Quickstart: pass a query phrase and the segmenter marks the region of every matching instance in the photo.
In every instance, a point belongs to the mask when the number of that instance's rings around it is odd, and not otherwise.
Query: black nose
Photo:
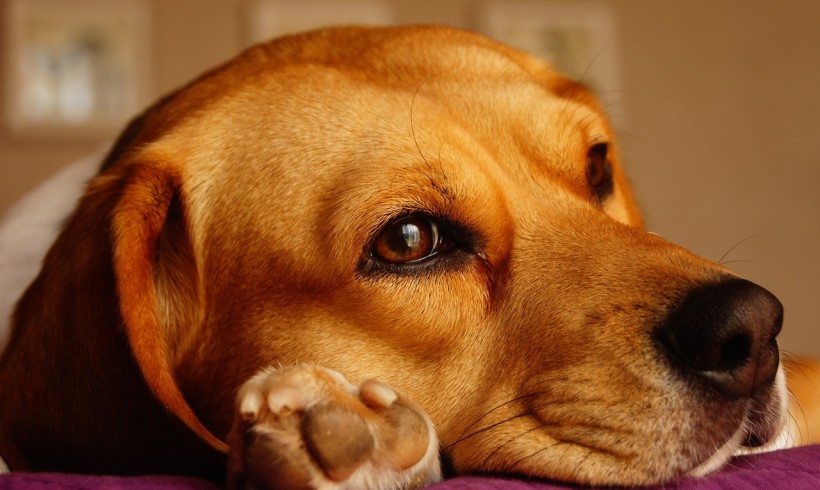
[[[672,361],[698,378],[711,384],[726,395],[738,398],[751,396],[757,389],[770,383],[775,377],[779,362],[779,353],[776,338],[782,326],[783,307],[777,298],[766,290],[746,280],[736,279],[702,287],[691,291],[658,331],[660,340]]]

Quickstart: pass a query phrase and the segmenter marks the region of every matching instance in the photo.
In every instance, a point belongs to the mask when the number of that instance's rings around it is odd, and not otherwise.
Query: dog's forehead
[[[230,97],[223,98],[223,111],[232,128],[225,128],[224,134],[249,141],[268,138],[271,146],[309,152],[327,148],[395,159],[389,152],[412,153],[417,161],[425,163],[458,146],[479,148],[506,162],[549,165],[554,170],[571,172],[575,154],[586,151],[589,145],[610,139],[610,127],[586,89],[557,75],[549,66],[535,58],[474,35],[454,30],[404,30],[392,37],[381,31],[329,31],[346,37],[341,40],[318,42],[310,36],[284,40],[257,48],[268,56],[252,51],[244,55],[250,76],[235,77],[238,83]],[[508,155],[510,148],[518,149],[522,155]],[[280,160],[272,154],[268,161],[274,163]],[[308,45],[299,50],[292,47]]]
[[[213,153],[215,144],[241,152],[242,143],[268,139],[272,148],[282,146],[292,147],[344,144],[355,138],[359,146],[407,141],[409,136],[414,146],[434,145],[421,151],[438,153],[437,145],[445,148],[451,129],[466,129],[480,145],[512,147],[499,139],[516,138],[516,145],[532,160],[557,165],[567,161],[566,154],[608,137],[610,128],[589,91],[557,74],[551,67],[536,58],[471,33],[445,28],[344,29],[325,30],[285,38],[255,47],[185,89],[158,110],[149,125],[160,139],[171,137],[176,148],[192,146],[191,150]],[[425,138],[425,132],[436,133],[435,138]]]

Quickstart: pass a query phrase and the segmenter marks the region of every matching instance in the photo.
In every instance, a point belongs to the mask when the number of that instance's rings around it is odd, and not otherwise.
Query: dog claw
[[[237,401],[237,414],[229,440],[231,447],[229,458],[229,485],[233,488],[283,488],[372,489],[391,488],[406,490],[432,483],[440,479],[437,439],[431,423],[422,411],[388,385],[378,380],[367,380],[357,389],[337,373],[314,366],[298,366],[260,373],[242,386]]]
[[[263,402],[262,397],[256,392],[249,392],[241,400],[239,411],[240,414],[245,421],[251,421],[256,419],[261,409]]]
[[[267,403],[270,410],[275,414],[285,414],[297,410],[302,407],[299,393],[296,389],[288,387],[284,387],[272,390],[267,397]]]

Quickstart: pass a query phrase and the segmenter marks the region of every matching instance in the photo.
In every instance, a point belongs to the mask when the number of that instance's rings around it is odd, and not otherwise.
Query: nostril
[[[744,332],[736,333],[725,331],[724,325],[699,331],[686,319],[678,317],[677,322],[681,328],[670,328],[665,331],[663,342],[676,359],[684,365],[697,371],[723,372],[740,368],[748,362],[752,354],[753,339]]]
[[[748,397],[759,387],[771,382],[777,371],[779,356],[776,339],[782,325],[782,305],[771,293],[753,283],[743,280],[733,280],[721,283],[708,285],[691,291],[669,316],[658,332],[662,349],[675,364],[702,381],[707,381],[724,394],[734,397]]]
[[[752,341],[748,335],[736,335],[726,340],[725,344],[721,348],[721,352],[720,359],[716,367],[717,370],[725,371],[739,368],[749,361],[751,354],[751,349]]]

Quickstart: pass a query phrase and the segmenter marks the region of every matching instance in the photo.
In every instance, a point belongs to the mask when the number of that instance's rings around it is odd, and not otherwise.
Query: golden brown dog
[[[594,484],[643,484],[709,473],[743,448],[767,446],[784,432],[786,396],[776,341],[782,318],[781,304],[767,291],[642,229],[641,221],[621,166],[612,129],[590,92],[532,57],[472,34],[444,28],[345,29],[308,33],[257,46],[153,106],[124,132],[16,309],[14,334],[0,367],[0,452],[13,469],[119,473],[186,473],[221,479],[229,459],[232,484],[299,486],[419,486],[438,478],[438,446],[456,472],[503,472]]]

